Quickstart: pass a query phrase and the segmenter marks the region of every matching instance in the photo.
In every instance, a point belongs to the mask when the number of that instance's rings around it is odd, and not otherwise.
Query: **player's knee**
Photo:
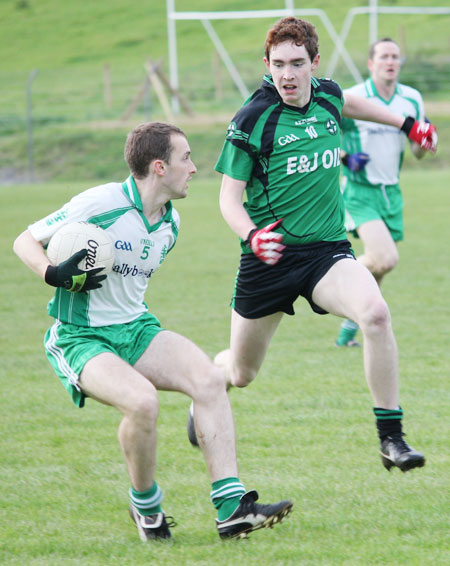
[[[192,397],[194,401],[199,402],[203,401],[207,403],[212,399],[216,398],[226,393],[226,381],[224,373],[221,368],[220,368],[212,364],[202,372],[197,374],[196,373],[197,380],[194,384],[194,387]]]
[[[226,380],[224,372],[219,368],[212,363],[209,373],[208,371],[208,378],[207,382],[211,391],[215,393],[219,393],[226,390]]]
[[[250,368],[234,368],[232,375],[232,385],[240,388],[247,387],[255,378],[257,374],[257,371]]]
[[[137,395],[134,398],[127,412],[129,417],[133,419],[137,423],[144,428],[148,427],[153,428],[156,424],[159,412],[159,403],[157,393],[155,389],[149,387],[146,391],[142,391]]]
[[[393,248],[392,250],[383,254],[383,256],[374,259],[372,273],[376,276],[382,276],[394,269],[398,263],[399,259],[399,255],[397,249]]]
[[[398,263],[399,259],[399,256],[397,252],[390,257],[390,260],[387,266],[387,270],[390,271],[396,267]]]
[[[386,303],[381,296],[377,300],[373,300],[368,307],[361,318],[360,325],[361,329],[367,334],[385,332],[390,328],[391,322],[390,312]]]
[[[227,381],[229,385],[242,388],[249,385],[257,375],[257,370],[250,367],[240,365],[234,362],[233,356],[231,350],[229,349],[223,351],[216,355],[216,356],[213,362],[224,370]]]

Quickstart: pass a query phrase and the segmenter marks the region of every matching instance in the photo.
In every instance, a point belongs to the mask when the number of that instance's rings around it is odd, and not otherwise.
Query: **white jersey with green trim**
[[[370,160],[364,169],[360,172],[352,172],[345,168],[345,175],[354,181],[365,184],[382,185],[397,185],[407,138],[405,134],[396,127],[370,122],[345,118],[342,122],[342,147],[348,153],[365,152],[370,156]],[[422,95],[414,88],[398,83],[394,94],[390,100],[383,99],[378,93],[372,79],[368,78],[365,82],[345,90],[346,92],[363,97],[397,115],[410,116],[417,120],[423,121],[425,116]]]
[[[87,221],[98,225],[107,231],[114,243],[115,258],[112,271],[102,283],[102,287],[86,293],[73,293],[61,288],[57,288],[54,298],[49,302],[48,311],[50,315],[63,322],[83,326],[94,327],[126,323],[136,319],[148,310],[143,298],[150,278],[159,267],[176,242],[180,220],[178,212],[173,208],[170,201],[166,204],[163,216],[156,224],[150,225],[143,213],[141,199],[131,175],[124,183],[110,183],[89,189],[77,195],[55,212],[32,224],[28,228],[35,239],[46,246],[54,233],[65,224],[77,221]]]

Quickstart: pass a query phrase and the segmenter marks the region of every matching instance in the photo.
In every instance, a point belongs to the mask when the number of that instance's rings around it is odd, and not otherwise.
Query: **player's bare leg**
[[[118,433],[120,445],[126,462],[131,483],[130,494],[130,515],[137,527],[140,538],[144,541],[151,540],[163,540],[171,538],[170,527],[174,523],[167,519],[161,507],[162,493],[155,480],[157,434],[158,400],[156,388],[143,376],[123,360],[111,353],[102,353],[87,362],[80,376],[80,385],[84,393],[102,403],[116,407],[123,414]]]
[[[357,258],[373,275],[380,286],[385,274],[394,269],[398,262],[399,258],[397,246],[383,220],[375,220],[364,223],[356,229],[364,247],[363,254]],[[359,346],[359,343],[354,339],[359,326],[352,320],[346,319],[342,322],[339,335],[336,341],[336,346]]]
[[[381,295],[377,282],[366,268],[357,261],[343,259],[335,264],[315,287],[313,294],[314,302],[329,312],[341,316],[347,316],[358,323],[362,331],[364,339],[364,365],[367,382],[373,398],[378,431],[381,443],[382,462],[388,470],[394,465],[405,471],[425,464],[424,456],[411,448],[403,439],[401,420],[403,414],[399,404],[398,367],[398,357],[397,348],[391,325],[389,309]]]
[[[237,476],[234,424],[224,376],[221,370],[213,364],[209,357],[189,339],[170,331],[159,332],[134,367],[149,379],[158,390],[180,391],[193,399],[195,411],[195,423],[200,446],[204,454],[210,476],[212,481],[228,476]]]
[[[195,424],[199,444],[204,454],[212,484],[211,499],[218,512],[216,524],[220,538],[245,537],[252,531],[273,526],[289,514],[292,508],[292,503],[286,500],[271,504],[257,504],[258,494],[254,490],[247,492],[238,478],[233,417],[227,393],[224,375],[221,369],[214,365],[207,355],[188,339],[169,331],[165,331],[158,334],[135,365],[136,370],[147,376],[158,389],[184,392],[193,399]]]
[[[364,246],[364,250],[362,255],[358,256],[358,260],[368,268],[380,285],[384,275],[395,268],[399,260],[399,255],[397,246],[383,220],[374,220],[363,224],[356,230]]]
[[[218,353],[214,359],[214,363],[224,370],[229,386],[242,387],[247,387],[256,376],[262,364],[273,336],[282,318],[283,313],[278,313],[257,319],[246,319],[233,310],[231,318],[230,348]]]
[[[324,277],[319,281],[314,290],[313,297],[314,302],[329,312],[338,316],[347,316],[356,322],[361,328],[364,338],[364,363],[367,382],[376,406],[383,406],[387,408],[394,408],[398,406],[398,372],[396,343],[392,331],[389,309],[381,295],[377,283],[368,270],[355,260],[343,259],[333,265]]]
[[[219,352],[214,359],[214,364],[223,371],[226,381],[227,389],[233,386],[240,387],[245,387],[255,378],[264,358],[272,337],[282,317],[282,312],[259,319],[246,319],[232,310],[230,348]],[[187,430],[190,443],[194,446],[199,446],[194,419],[195,407],[191,404],[188,415]]]
[[[102,353],[87,362],[81,374],[79,384],[85,394],[103,404],[115,406],[123,415],[119,430],[119,441],[126,461],[131,483],[136,490],[145,491],[153,484],[156,461],[156,423],[159,409],[156,389],[152,384],[122,359],[111,353]]]

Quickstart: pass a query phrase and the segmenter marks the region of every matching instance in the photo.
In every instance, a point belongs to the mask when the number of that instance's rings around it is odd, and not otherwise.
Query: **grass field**
[[[449,366],[449,223],[444,203],[448,198],[449,170],[404,172],[406,240],[401,246],[401,264],[387,279],[383,290],[389,303],[400,352],[402,403],[409,442],[427,455],[426,468],[403,474],[396,470],[388,474],[380,463],[370,397],[363,381],[361,351],[334,349],[338,319],[314,315],[303,300],[296,304],[297,316],[284,319],[258,378],[248,389],[230,392],[237,427],[240,476],[248,488],[258,488],[262,503],[290,497],[295,505],[291,518],[273,530],[254,533],[248,541],[222,543],[215,532],[214,511],[208,499],[210,487],[201,455],[188,444],[185,428],[189,399],[177,394],[161,393],[157,479],[165,492],[165,511],[177,519],[173,544],[142,544],[127,514],[128,480],[116,437],[119,413],[90,401],[83,410],[76,409],[52,372],[43,354],[42,337],[50,321],[44,307],[52,292],[19,262],[11,250],[13,239],[30,222],[55,209],[83,186],[71,184],[4,187],[0,192],[1,258],[0,330],[2,336],[0,418],[1,437],[0,462],[0,563],[5,566],[94,566],[155,564],[160,565],[218,566],[270,564],[292,566],[447,566],[449,554]],[[229,300],[238,259],[238,243],[221,218],[217,206],[218,179],[192,181],[189,198],[176,204],[183,220],[178,244],[150,285],[146,301],[165,326],[193,338],[211,356],[227,344],[229,328]]]

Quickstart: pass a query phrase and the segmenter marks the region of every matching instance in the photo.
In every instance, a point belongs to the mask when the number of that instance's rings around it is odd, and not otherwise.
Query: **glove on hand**
[[[285,245],[281,244],[283,238],[282,234],[272,231],[274,229],[281,224],[282,220],[281,219],[261,229],[256,228],[250,231],[246,240],[244,243],[251,248],[253,252],[260,260],[269,265],[275,265],[281,258]]]
[[[404,122],[401,128],[401,131],[405,132],[409,139],[418,144],[422,148],[432,152],[436,152],[438,139],[437,132],[434,125],[428,122],[420,122],[411,117],[407,117]]]
[[[86,271],[79,269],[78,264],[88,253],[88,249],[83,249],[73,255],[68,259],[57,266],[48,265],[45,275],[45,282],[51,286],[64,288],[67,290],[76,293],[82,291],[84,292],[99,288],[103,285],[99,283],[106,278],[106,275],[95,275],[104,268],[101,267]]]
[[[352,154],[346,154],[341,160],[344,165],[350,170],[356,172],[362,170],[370,160],[370,156],[365,153],[360,152]]]

